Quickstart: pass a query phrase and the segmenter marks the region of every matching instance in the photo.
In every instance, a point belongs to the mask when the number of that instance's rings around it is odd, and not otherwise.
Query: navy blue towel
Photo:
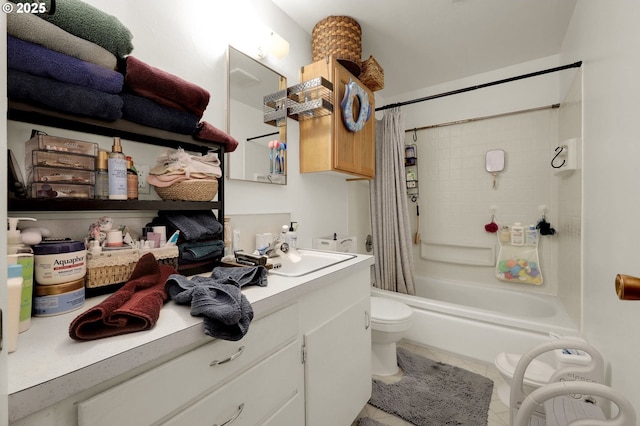
[[[7,34],[7,64],[9,68],[25,72],[32,75],[50,78],[65,83],[91,88],[106,93],[117,94],[123,90],[124,76],[119,72],[54,51],[43,46],[14,37]]]
[[[199,118],[192,114],[169,107],[158,104],[151,100],[143,97],[124,92],[120,94],[124,102],[123,113],[123,118],[136,123],[181,134],[192,135],[197,129]]]
[[[49,78],[35,76],[16,70],[8,69],[7,76],[7,90],[9,99],[23,101],[40,105],[55,110],[67,113],[92,117],[112,121],[122,117],[123,101],[119,95],[109,94],[92,89],[60,82]]]

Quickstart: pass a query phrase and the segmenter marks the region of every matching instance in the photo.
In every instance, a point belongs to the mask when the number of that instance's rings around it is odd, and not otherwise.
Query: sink
[[[294,252],[271,259],[274,264],[274,268],[269,270],[269,274],[291,277],[299,277],[346,261],[357,257],[354,254],[330,252],[304,249],[299,249]],[[281,267],[276,267],[279,263]]]

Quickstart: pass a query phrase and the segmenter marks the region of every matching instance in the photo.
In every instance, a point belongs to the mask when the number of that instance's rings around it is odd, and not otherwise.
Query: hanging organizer
[[[405,148],[405,164],[406,180],[407,194],[413,202],[417,201],[419,194],[417,163],[417,146],[415,145],[407,145]],[[414,135],[414,141],[416,140]]]
[[[495,269],[496,277],[501,280],[511,282],[539,285],[543,283],[543,276],[540,268],[538,251],[539,233],[535,229],[535,241],[525,241],[525,245],[512,245],[510,241],[504,241],[500,236],[500,232],[497,233],[500,247]]]

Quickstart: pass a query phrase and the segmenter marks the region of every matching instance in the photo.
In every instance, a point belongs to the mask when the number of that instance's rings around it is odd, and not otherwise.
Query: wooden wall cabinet
[[[317,77],[323,77],[334,84],[333,102],[334,106],[334,113],[319,117],[300,121],[300,173],[333,171],[370,179],[375,177],[375,102],[373,92],[366,87],[334,58],[330,57],[313,63],[302,68],[300,80],[304,82]],[[350,80],[354,81],[367,92],[371,106],[371,115],[363,129],[357,132],[352,132],[344,125],[340,103],[345,95],[346,87]],[[354,105],[354,119],[357,120],[359,105],[356,98]]]

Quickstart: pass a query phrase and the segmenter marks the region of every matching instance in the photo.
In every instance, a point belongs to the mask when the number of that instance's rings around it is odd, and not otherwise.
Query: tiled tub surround
[[[81,312],[97,304],[108,296],[87,299],[83,309],[57,316],[42,318],[34,318],[30,329],[20,335],[18,350],[9,356],[9,419],[13,422],[59,402],[72,399],[76,395],[84,392],[83,398],[87,398],[195,348],[213,340],[204,334],[202,328],[202,318],[190,316],[188,307],[178,305],[170,301],[162,308],[159,320],[151,330],[87,342],[75,342],[68,337],[68,325]],[[333,283],[354,273],[369,278],[369,268],[373,261],[371,256],[359,255],[353,259],[305,276],[290,278],[269,275],[267,287],[252,286],[242,290],[254,309],[254,322],[287,305],[293,303],[316,291],[330,287]],[[76,410],[72,403],[69,407],[61,409]],[[301,310],[301,322],[305,321]]]

